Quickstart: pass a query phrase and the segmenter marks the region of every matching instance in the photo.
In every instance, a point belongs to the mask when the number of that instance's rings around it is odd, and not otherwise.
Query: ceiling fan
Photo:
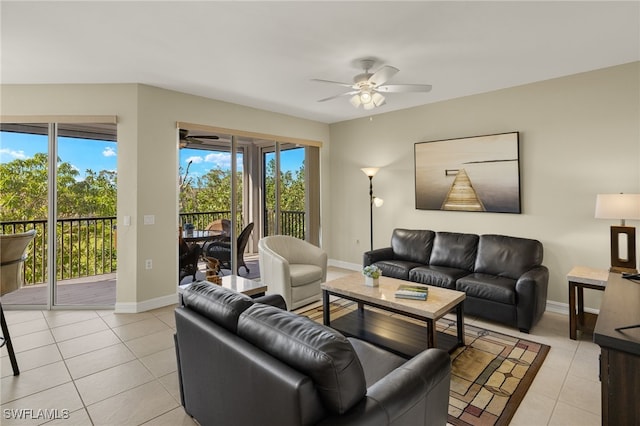
[[[368,58],[360,61],[361,66],[365,72],[354,76],[354,83],[352,84],[320,79],[312,79],[312,81],[335,84],[342,86],[352,88],[350,91],[322,99],[317,102],[323,102],[344,96],[352,96],[350,100],[353,106],[357,108],[362,105],[367,111],[385,104],[385,97],[380,93],[423,92],[428,92],[432,89],[432,85],[422,84],[384,84],[400,71],[397,68],[386,65],[379,68],[376,72],[372,73],[370,71],[376,61]]]
[[[189,144],[195,143],[196,144],[201,144],[205,143],[205,140],[218,140],[220,136],[214,135],[210,135],[190,136],[188,129],[179,129],[179,134],[180,138],[179,147],[184,148]]]

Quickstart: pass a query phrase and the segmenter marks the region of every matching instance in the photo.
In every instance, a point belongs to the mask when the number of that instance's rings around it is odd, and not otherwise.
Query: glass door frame
[[[114,309],[114,305],[65,305],[55,303],[57,292],[57,210],[57,185],[58,129],[60,125],[96,123],[117,125],[117,116],[52,116],[36,117],[2,116],[2,123],[13,124],[47,124],[47,201],[48,205],[47,212],[47,227],[46,231],[47,239],[47,275],[46,304],[26,304],[22,305],[4,304],[3,308],[9,310],[14,309],[27,310],[31,309],[42,310],[75,310],[98,309]]]

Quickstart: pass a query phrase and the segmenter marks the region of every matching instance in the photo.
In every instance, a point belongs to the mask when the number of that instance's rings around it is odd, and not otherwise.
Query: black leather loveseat
[[[446,425],[450,382],[450,356],[440,349],[428,349],[408,361],[362,341],[346,338],[335,330],[286,310],[266,304],[225,288],[205,283],[192,284],[182,295],[183,306],[176,308],[176,331],[175,338],[181,396],[185,411],[202,425],[284,426],[293,425]],[[266,296],[268,302],[283,306],[283,298],[277,296]]]
[[[527,334],[545,311],[549,272],[543,264],[543,245],[537,240],[498,235],[481,235],[423,230],[394,229],[391,240],[391,246],[366,252],[363,259],[364,267],[375,263],[382,271],[382,275],[425,284],[438,286],[465,292],[464,313],[514,326]]]

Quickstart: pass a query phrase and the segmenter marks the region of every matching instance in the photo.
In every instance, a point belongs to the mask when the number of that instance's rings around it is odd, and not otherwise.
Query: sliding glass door
[[[264,235],[289,235],[318,244],[319,211],[313,206],[319,205],[319,195],[317,157],[318,148],[314,147],[275,143],[262,148],[263,192],[264,196],[263,211]]]
[[[55,306],[98,307],[112,307],[115,303],[116,243],[116,160],[117,152],[115,124],[86,123],[3,123],[1,127],[2,149],[0,156],[0,196],[3,200],[0,215],[0,227],[2,234],[14,234],[36,229],[36,237],[29,246],[24,267],[25,287],[3,296],[3,305],[14,305],[50,308]]]

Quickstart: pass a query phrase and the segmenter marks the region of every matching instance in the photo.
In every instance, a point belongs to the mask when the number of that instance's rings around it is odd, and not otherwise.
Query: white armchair
[[[288,309],[292,310],[321,299],[321,283],[326,282],[327,260],[327,254],[320,248],[300,239],[283,235],[263,237],[258,244],[261,279],[268,289],[266,294],[279,294],[285,299]]]

